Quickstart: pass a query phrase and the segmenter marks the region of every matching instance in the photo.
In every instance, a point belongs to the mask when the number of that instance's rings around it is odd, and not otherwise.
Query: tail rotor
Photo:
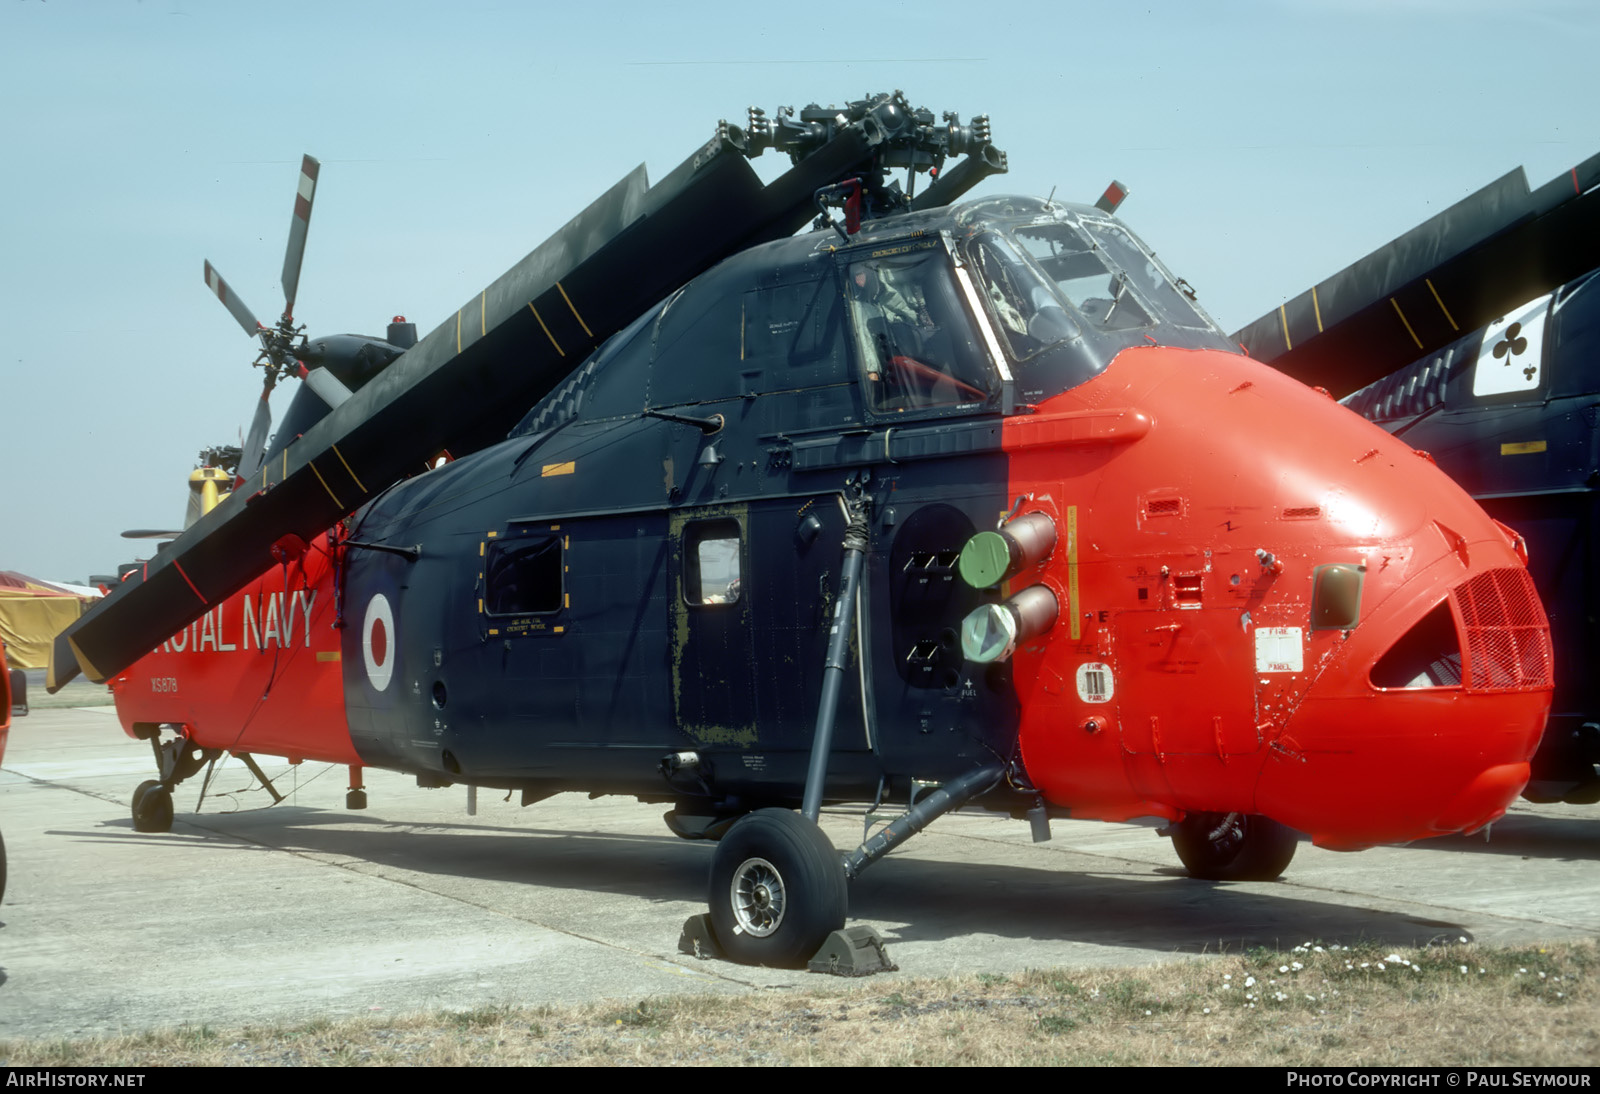
[[[301,165],[282,274],[285,308],[275,327],[264,326],[207,259],[204,266],[205,282],[247,334],[260,340],[261,350],[253,364],[264,368],[264,385],[244,443],[237,472],[237,482],[242,482],[258,470],[264,457],[271,425],[270,394],[282,377],[303,372],[300,360],[305,351],[304,327],[295,325],[293,313],[320,164],[314,157],[305,154]]]

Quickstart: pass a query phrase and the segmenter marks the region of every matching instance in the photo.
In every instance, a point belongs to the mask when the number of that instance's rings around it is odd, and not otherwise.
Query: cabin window
[[[742,597],[741,530],[738,520],[724,519],[694,523],[686,527],[684,536],[685,554],[684,577],[686,602],[693,605],[716,605],[737,603]]]
[[[974,406],[989,402],[996,385],[972,321],[964,308],[945,252],[932,242],[891,248],[894,253],[870,255],[848,264],[846,286],[857,350],[873,410],[891,413],[930,408]]]
[[[563,555],[561,535],[551,532],[535,532],[519,533],[515,529],[507,537],[491,541],[486,554],[484,610],[491,615],[503,616],[547,614],[559,611],[564,607]]]

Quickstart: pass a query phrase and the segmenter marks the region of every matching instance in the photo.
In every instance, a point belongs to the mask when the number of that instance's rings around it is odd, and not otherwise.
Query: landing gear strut
[[[147,780],[139,784],[132,797],[131,810],[134,830],[143,833],[160,833],[170,831],[174,815],[172,789],[219,756],[221,750],[201,748],[180,731],[163,743],[160,732],[165,728],[179,728],[152,724],[136,725],[136,735],[150,741],[161,777],[157,780]]]
[[[1180,859],[1192,877],[1211,880],[1275,880],[1287,867],[1297,848],[1297,837],[1292,830],[1267,817],[1240,813],[1190,813],[1168,830]]]

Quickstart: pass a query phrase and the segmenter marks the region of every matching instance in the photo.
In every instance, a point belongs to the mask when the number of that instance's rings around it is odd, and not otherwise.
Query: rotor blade
[[[204,275],[207,286],[223,303],[245,331],[253,337],[259,333],[261,325],[246,304],[237,297],[208,260],[204,264]]]
[[[352,397],[352,391],[330,371],[324,367],[317,367],[309,370],[304,377],[304,381],[331,409],[335,409]]]
[[[285,316],[292,317],[320,164],[315,158],[305,155],[301,166],[282,275],[282,283],[285,294]]]
[[[1250,355],[1308,384],[1326,387],[1340,398],[1436,351],[1520,305],[1594,268],[1600,260],[1600,155],[1595,155],[1531,192],[1522,169],[1517,168],[1233,334]]]
[[[720,133],[652,188],[639,167],[270,461],[147,565],[62,633],[90,679],[102,681],[148,653],[163,640],[275,564],[270,549],[288,533],[310,541],[445,447],[459,455],[502,438],[519,417],[604,341],[677,287],[729,256],[753,245],[793,234],[813,218],[815,190],[872,164],[874,137],[853,124],[764,188],[731,131]]]
[[[241,455],[236,471],[236,481],[246,481],[259,470],[265,453],[271,421],[269,398],[273,386],[269,382],[263,390],[255,410],[249,432],[241,449]]]
[[[134,529],[122,531],[121,537],[131,539],[172,539],[182,535],[182,530]]]

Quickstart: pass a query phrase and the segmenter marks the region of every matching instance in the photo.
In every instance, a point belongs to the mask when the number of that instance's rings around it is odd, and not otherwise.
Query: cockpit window
[[[1185,295],[1179,290],[1171,277],[1127,230],[1111,220],[1097,220],[1085,217],[1082,222],[1085,230],[1100,244],[1111,263],[1129,277],[1145,299],[1154,305],[1159,319],[1182,326],[1205,329],[1209,324]]]
[[[990,232],[980,236],[972,251],[978,274],[978,282],[1014,359],[1023,361],[1054,343],[1077,337],[1080,332],[1078,324],[1067,314],[1055,292],[1033,267],[1023,260],[1009,241],[997,233]]]
[[[845,290],[850,303],[852,330],[871,405],[877,412],[895,412],[985,404],[997,386],[971,320],[963,307],[946,252],[934,241],[890,248],[847,263]]]
[[[1111,269],[1101,251],[1087,236],[1072,225],[1056,223],[1019,228],[1015,233],[1017,240],[1046,276],[1052,279],[1059,294],[1080,313],[1091,326],[1105,330],[1127,330],[1151,325],[1152,318],[1132,288],[1131,279],[1125,271]]]
[[[968,233],[961,244],[967,267],[995,337],[1010,363],[1018,403],[1033,405],[1085,382],[1104,371],[1123,350],[1146,345],[1237,350],[1136,236],[1118,223],[1089,209],[1004,198],[972,204],[960,218]]]

